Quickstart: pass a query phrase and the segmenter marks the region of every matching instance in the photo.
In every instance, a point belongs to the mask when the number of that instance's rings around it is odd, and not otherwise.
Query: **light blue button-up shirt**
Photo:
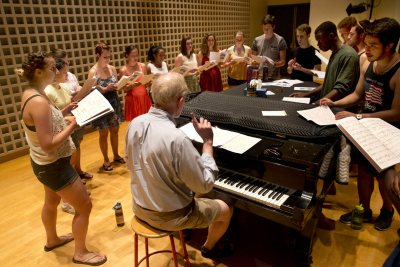
[[[131,178],[131,189],[133,202],[142,207],[150,210],[164,212],[177,210],[185,207],[193,201],[194,193],[206,193],[212,190],[218,171],[214,158],[211,155],[204,153],[200,155],[186,135],[181,130],[176,128],[176,124],[172,116],[163,110],[152,107],[148,113],[135,118],[129,125],[126,136],[126,148],[127,164]]]

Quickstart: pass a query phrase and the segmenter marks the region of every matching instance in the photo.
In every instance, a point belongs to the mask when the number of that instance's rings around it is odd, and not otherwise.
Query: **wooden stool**
[[[183,255],[176,251],[173,234],[175,232],[166,231],[154,228],[145,222],[134,216],[131,223],[131,227],[134,232],[134,247],[135,267],[138,267],[146,258],[146,266],[149,267],[149,260],[150,256],[160,253],[172,253],[175,267],[178,267],[178,263],[177,256],[178,255],[184,259],[187,267],[191,266],[188,255],[184,238],[182,231],[178,231],[180,238],[181,244],[183,251]],[[171,250],[160,250],[150,253],[148,249],[148,238],[157,238],[166,237],[167,235],[170,238]],[[146,255],[139,260],[138,257],[138,236],[144,237],[145,241],[145,249]]]

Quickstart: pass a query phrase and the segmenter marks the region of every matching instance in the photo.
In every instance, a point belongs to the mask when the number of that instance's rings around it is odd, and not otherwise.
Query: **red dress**
[[[148,112],[152,104],[151,100],[147,92],[146,87],[142,84],[141,84],[126,92],[124,113],[126,121],[130,121],[136,117],[143,114]],[[143,64],[140,64],[141,71],[145,74],[145,68]],[[132,73],[125,72],[123,75],[131,75]]]
[[[220,68],[216,66],[206,71],[203,71],[200,76],[200,86],[202,91],[214,91],[219,92],[223,90],[223,86],[222,82],[221,73],[219,69]],[[202,59],[201,65],[203,65],[209,60],[208,56],[203,56]]]

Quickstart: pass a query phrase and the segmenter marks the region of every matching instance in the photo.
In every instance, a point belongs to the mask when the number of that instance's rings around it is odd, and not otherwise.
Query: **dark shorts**
[[[79,127],[81,128],[76,129],[71,135],[72,140],[77,150],[78,149],[80,148],[80,144],[83,139],[84,131],[84,127]]]
[[[73,183],[79,176],[75,169],[74,169],[70,163],[70,157],[64,157],[66,158],[61,158],[54,162],[49,164],[43,165],[37,165],[31,158],[31,163],[34,173],[40,182],[51,189],[56,192],[61,190],[67,186]]]
[[[156,228],[171,231],[177,231],[185,229],[200,228],[207,228],[219,215],[221,210],[220,205],[216,200],[204,198],[195,198],[191,204],[184,208],[176,211],[166,212],[158,212],[145,209],[133,203],[134,205],[133,209],[136,216]]]
[[[368,160],[358,149],[358,148],[351,144],[351,162],[356,164],[365,166],[370,173],[375,177],[379,177],[379,173]]]

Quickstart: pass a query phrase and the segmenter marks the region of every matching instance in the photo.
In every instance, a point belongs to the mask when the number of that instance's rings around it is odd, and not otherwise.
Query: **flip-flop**
[[[112,171],[113,169],[112,165],[110,165],[112,164],[108,162],[107,164],[105,163],[103,163],[103,167],[104,171]]]
[[[126,163],[124,159],[121,157],[114,159],[114,163],[115,162],[122,164],[125,164]]]
[[[64,237],[66,237],[66,239],[65,239],[60,243],[50,247],[46,245],[44,247],[44,251],[49,252],[68,243],[74,240],[74,236],[73,238],[72,233],[70,233],[70,234],[62,236],[59,238]]]
[[[74,258],[72,259],[73,263],[77,264],[81,264],[93,266],[97,266],[101,265],[107,261],[107,258],[104,254],[104,258],[102,260],[95,262],[91,262],[89,261],[97,257],[101,257],[103,255],[92,252],[89,252],[91,253],[86,254],[84,258],[82,260],[78,260]]]
[[[93,175],[87,172],[83,172],[79,174],[79,175],[81,179],[85,179],[89,180],[93,178]]]

